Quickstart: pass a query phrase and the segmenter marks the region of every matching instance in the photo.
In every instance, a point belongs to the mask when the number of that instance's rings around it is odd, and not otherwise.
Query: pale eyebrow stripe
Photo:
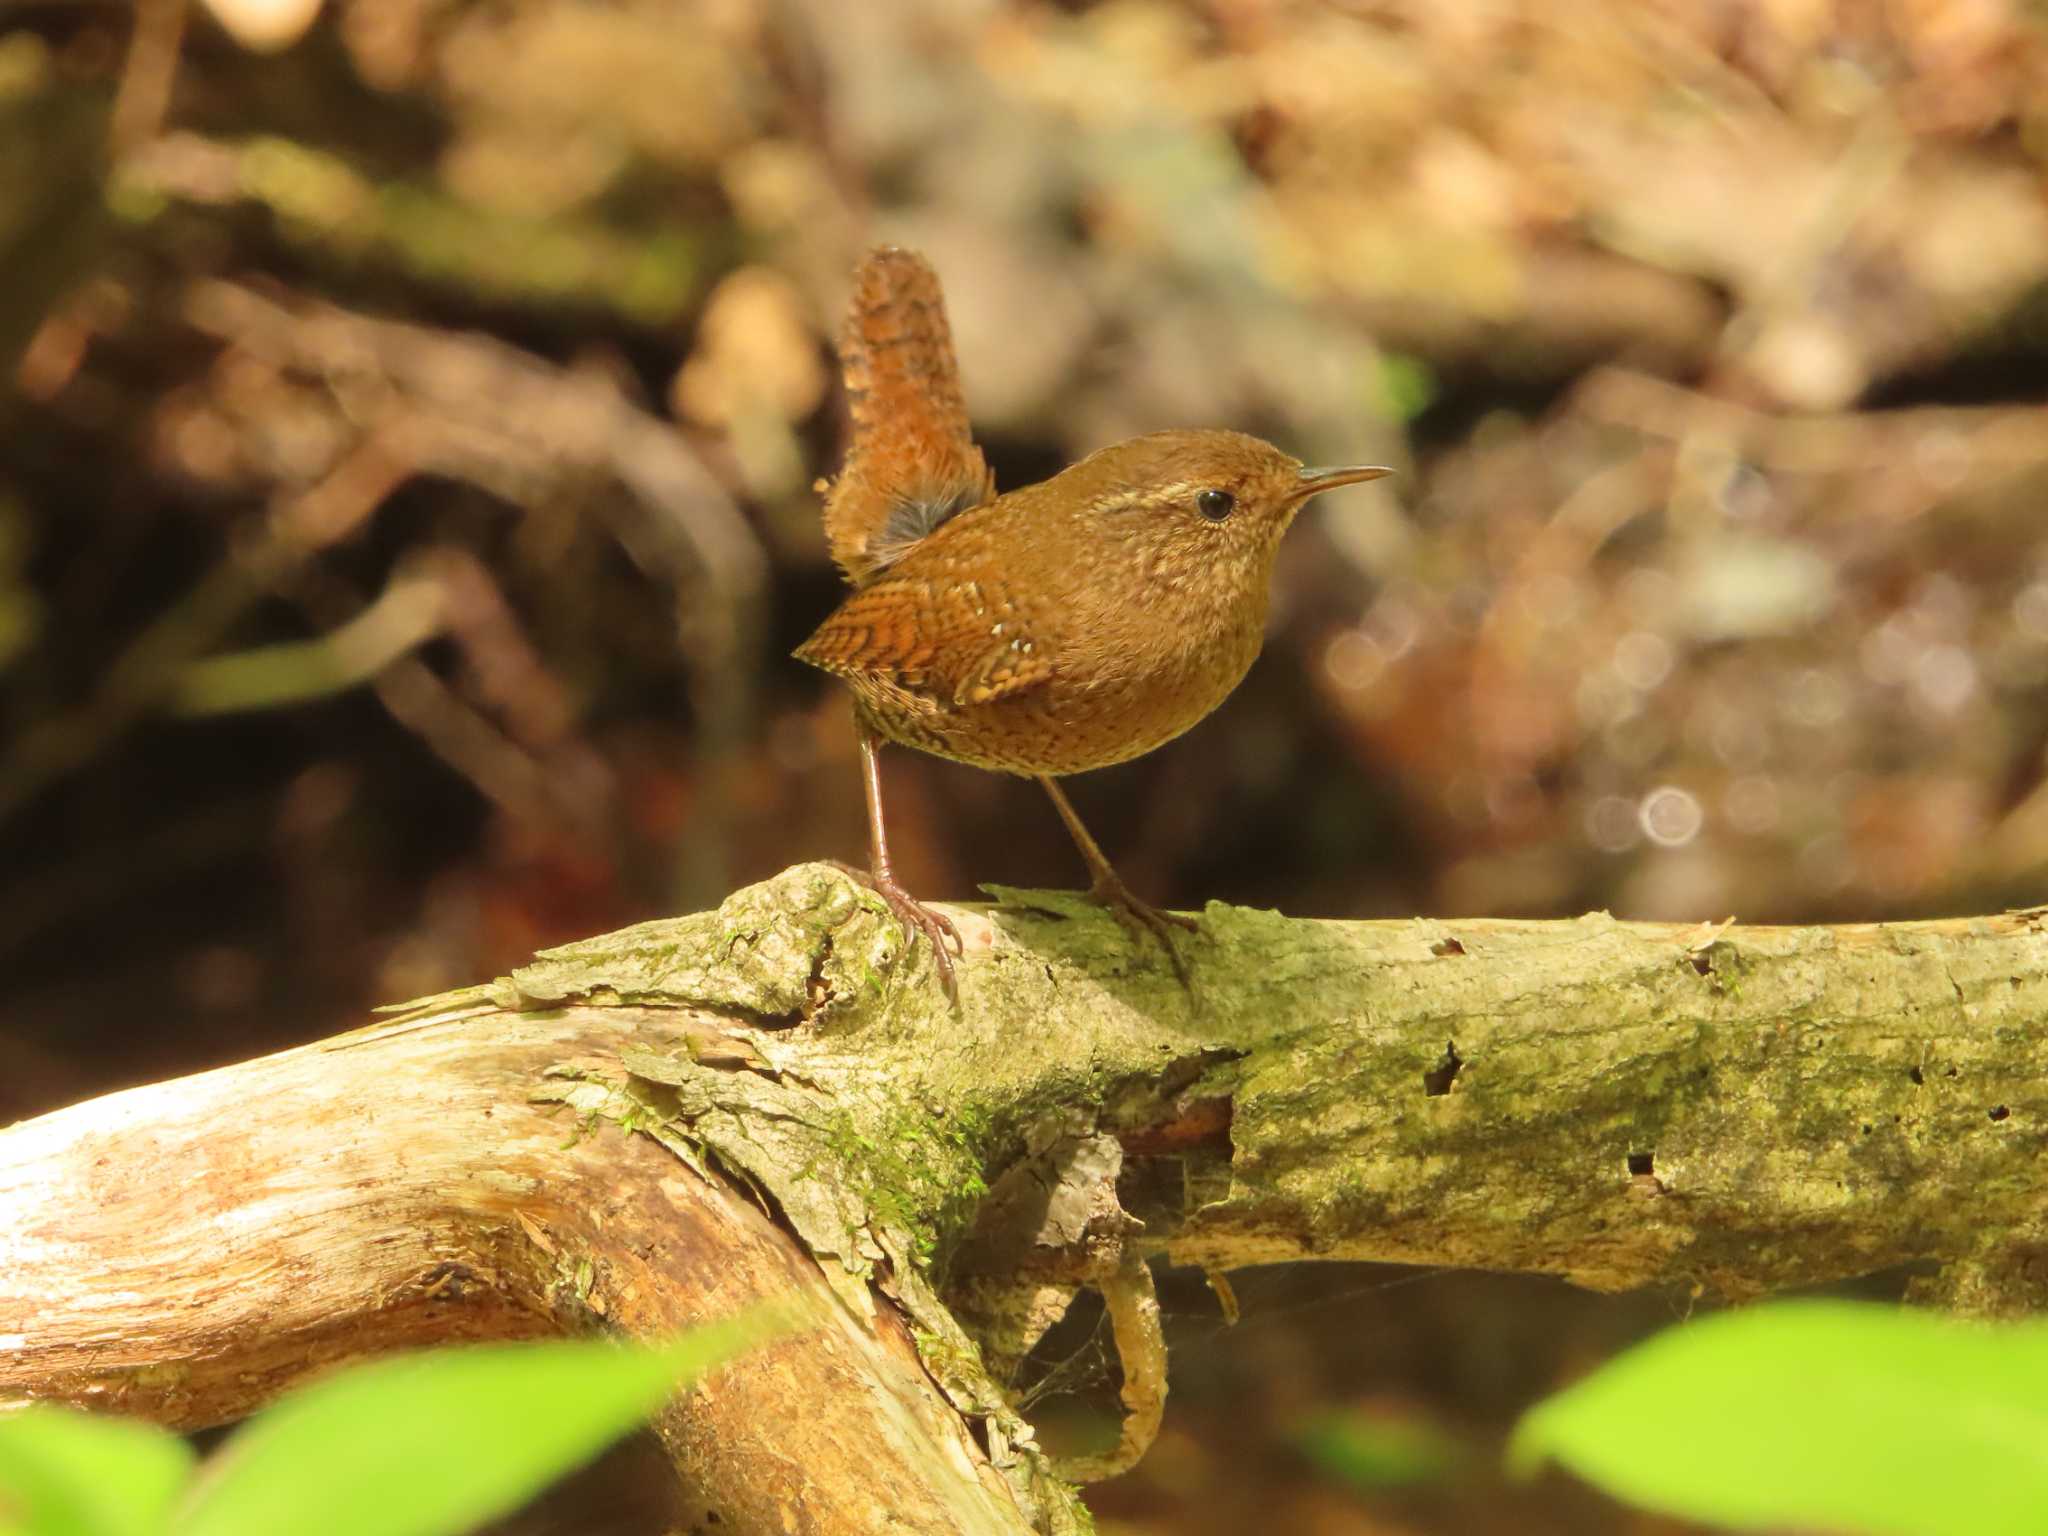
[[[1151,491],[1129,491],[1118,497],[1098,504],[1096,510],[1104,515],[1128,510],[1162,500],[1169,500],[1193,493],[1197,486],[1192,482],[1180,482]]]

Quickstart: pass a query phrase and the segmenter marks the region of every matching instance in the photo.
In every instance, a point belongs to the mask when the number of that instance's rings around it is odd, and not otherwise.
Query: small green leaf
[[[1378,374],[1379,393],[1387,414],[1397,421],[1411,421],[1422,413],[1436,398],[1439,392],[1437,377],[1427,362],[1411,354],[1389,351],[1380,355]]]
[[[181,1536],[452,1536],[511,1510],[651,1415],[683,1384],[782,1326],[777,1319],[759,1313],[692,1331],[663,1349],[632,1348],[601,1340],[454,1348],[400,1357],[347,1370],[283,1400],[236,1434],[208,1470],[171,1530]]]
[[[1510,1465],[1524,1474],[1551,1458],[1620,1499],[1681,1517],[1737,1528],[1806,1527],[1879,1536],[2003,1536],[2048,1531],[2048,1323],[1981,1325],[1898,1308],[1835,1302],[1799,1302],[1728,1312],[1668,1330],[1528,1412],[1508,1448]]]
[[[147,1423],[85,1413],[52,1405],[40,1405],[0,1417],[0,1532],[8,1536],[160,1536],[172,1504],[190,1478],[194,1455],[181,1438]]]
[[[1423,1421],[1346,1410],[1317,1415],[1299,1426],[1292,1437],[1297,1448],[1322,1471],[1358,1490],[1370,1492],[1439,1480],[1457,1468],[1461,1449],[1453,1439]]]

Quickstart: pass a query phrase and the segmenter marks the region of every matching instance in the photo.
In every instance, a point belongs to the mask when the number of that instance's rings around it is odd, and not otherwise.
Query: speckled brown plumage
[[[1276,545],[1303,502],[1318,491],[1388,473],[1374,466],[1315,472],[1263,441],[1230,431],[1164,431],[1103,449],[1051,479],[998,497],[967,428],[936,276],[911,253],[883,249],[862,264],[842,348],[855,421],[846,467],[827,495],[827,542],[857,588],[794,654],[848,683],[861,729],[877,890],[932,940],[950,992],[949,925],[896,886],[889,866],[873,747],[884,739],[975,766],[1040,777],[1090,867],[1093,895],[1160,936],[1179,967],[1168,925],[1194,926],[1133,898],[1082,826],[1053,778],[1125,761],[1169,741],[1211,712],[1241,680],[1260,650]]]
[[[868,724],[883,737],[973,765],[1023,774],[1064,775],[1107,766],[1152,750],[1202,719],[1235,687],[1261,648],[1273,551],[1299,500],[1300,464],[1259,440],[1228,432],[1166,432],[1107,448],[1049,480],[954,516],[848,599],[795,654],[847,681]],[[1208,489],[1234,495],[1239,509],[1219,523],[1200,515],[1194,499]]]

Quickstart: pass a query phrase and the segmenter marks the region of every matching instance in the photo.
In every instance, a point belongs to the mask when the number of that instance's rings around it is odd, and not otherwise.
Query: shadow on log
[[[1070,1531],[1082,1520],[1069,1478],[1114,1474],[1140,1453],[1165,1391],[1146,1257],[1211,1267],[1331,1257],[1546,1272],[1601,1290],[1663,1284],[1744,1296],[1919,1263],[1921,1299],[1977,1311],[2019,1311],[2041,1302],[2048,941],[2036,915],[1798,930],[1501,921],[1322,923],[1212,906],[1187,988],[1105,916],[1071,896],[1001,891],[996,909],[955,911],[967,944],[957,1015],[873,899],[823,866],[800,866],[707,912],[557,949],[500,982],[431,1000],[353,1034],[207,1074],[112,1095],[0,1131],[0,1398],[56,1398],[190,1427],[229,1421],[327,1364],[407,1345],[600,1329],[655,1335],[789,1292],[816,1297],[827,1323],[745,1359],[671,1409],[660,1427],[701,1523],[814,1533]],[[1104,1289],[1125,1363],[1126,1442],[1090,1464],[1051,1466],[1003,1391],[1012,1370],[1084,1284]]]

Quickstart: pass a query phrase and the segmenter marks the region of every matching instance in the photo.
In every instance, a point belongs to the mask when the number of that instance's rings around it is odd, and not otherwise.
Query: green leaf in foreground
[[[0,1416],[0,1532],[7,1536],[158,1536],[171,1506],[191,1476],[194,1454],[181,1438],[147,1423],[90,1414],[50,1404]]]
[[[480,1346],[432,1351],[352,1368],[286,1398],[237,1433],[210,1467],[171,1530],[180,1536],[451,1536],[511,1510],[654,1413],[681,1386],[779,1327],[775,1319],[756,1315],[691,1331],[666,1348],[633,1348],[602,1340]]]
[[[1879,1536],[1993,1536],[2048,1531],[2048,1323],[1975,1324],[1895,1307],[1801,1301],[1726,1313],[1668,1330],[1529,1411],[1508,1448],[1512,1467],[1525,1473],[1551,1458],[1617,1497],[1654,1510],[1735,1528],[1798,1526]]]

